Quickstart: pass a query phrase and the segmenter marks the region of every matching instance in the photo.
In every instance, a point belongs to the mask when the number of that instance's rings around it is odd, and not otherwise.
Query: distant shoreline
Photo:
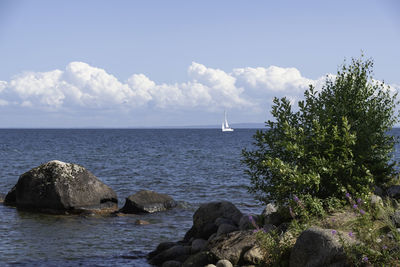
[[[7,130],[11,129],[15,130],[22,129],[20,130],[29,129],[37,130],[41,129],[46,130],[57,129],[71,129],[71,130],[75,129],[79,130],[80,129],[84,130],[87,129],[97,129],[101,130],[114,129],[219,129],[222,127],[219,125],[196,125],[190,126],[143,126],[121,127],[100,127],[96,126],[90,127],[92,126],[82,127],[4,127],[0,128],[0,130]],[[232,129],[260,129],[265,128],[265,123],[231,123]]]

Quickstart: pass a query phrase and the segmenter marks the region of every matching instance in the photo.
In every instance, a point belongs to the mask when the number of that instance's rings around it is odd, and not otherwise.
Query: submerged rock
[[[177,203],[169,196],[165,194],[160,194],[156,192],[147,190],[141,190],[133,195],[129,196],[126,200],[124,207],[119,212],[136,214],[145,213],[151,213],[168,210],[177,206]]]
[[[103,183],[90,172],[80,165],[62,162],[55,160],[39,166],[21,175],[17,183],[6,196],[5,204],[10,205],[15,205],[17,208],[52,213],[80,213],[90,211],[102,213],[107,213],[116,211],[118,202],[116,193],[108,186]]]

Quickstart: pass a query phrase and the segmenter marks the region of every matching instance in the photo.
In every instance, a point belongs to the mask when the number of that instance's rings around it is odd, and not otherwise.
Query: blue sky
[[[286,96],[294,100],[299,100],[309,84],[322,85],[325,74],[334,73],[345,58],[358,57],[362,52],[375,60],[375,78],[384,81],[395,89],[400,89],[400,2],[396,1],[209,1],[42,1],[0,0],[0,127],[145,127],[219,124],[225,108],[231,122],[263,122],[268,119],[272,98]]]

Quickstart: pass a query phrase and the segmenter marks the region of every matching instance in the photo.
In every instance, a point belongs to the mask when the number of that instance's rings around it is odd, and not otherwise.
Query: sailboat
[[[222,132],[232,132],[235,130],[233,129],[229,126],[227,119],[226,112],[226,111],[224,111],[224,121],[222,123]]]

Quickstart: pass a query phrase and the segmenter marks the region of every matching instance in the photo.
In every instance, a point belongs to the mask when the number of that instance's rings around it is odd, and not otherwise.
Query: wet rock
[[[174,260],[179,261],[179,258],[183,259],[185,256],[189,255],[191,251],[191,247],[189,246],[180,245],[176,245],[174,246],[169,248],[156,255],[150,259],[150,263],[154,265],[160,266],[161,265],[165,262]]]
[[[233,267],[232,263],[230,261],[226,260],[219,260],[216,265],[216,267]]]
[[[11,205],[15,205],[20,209],[53,213],[79,213],[91,210],[100,213],[108,213],[116,211],[118,202],[116,193],[109,187],[103,183],[90,172],[80,165],[62,162],[55,160],[39,166],[21,175],[16,185],[6,196],[6,204]]]
[[[162,264],[162,267],[181,267],[182,265],[182,263],[178,261],[170,260],[172,261],[167,261]]]
[[[232,232],[228,234],[217,237],[209,242],[207,249],[214,255],[217,260],[225,259],[230,261],[234,265],[236,265],[243,262],[242,256],[250,249],[256,245],[257,241],[257,237],[251,229],[246,231],[240,231]]]
[[[346,242],[351,243],[355,242],[353,239],[349,238],[347,234],[337,232],[331,229],[324,229],[313,227],[302,232],[297,239],[290,256],[290,267],[305,266],[346,266],[346,255],[343,246],[339,240],[339,236]]]
[[[1,193],[0,194],[0,203],[3,203],[5,198],[5,195]]]
[[[226,201],[221,202],[213,202],[204,204],[199,207],[193,216],[193,227],[187,232],[185,236],[185,240],[188,240],[193,237],[198,238],[208,239],[212,234],[216,232],[218,228],[215,222],[217,218],[223,218],[231,220],[237,226],[243,214],[230,202]]]
[[[163,242],[159,244],[156,249],[148,254],[148,258],[150,259],[157,255],[158,254],[162,253],[161,252],[170,248],[177,245],[177,243],[175,242]]]
[[[400,199],[400,185],[392,185],[394,186],[390,186],[387,190],[387,195],[391,198]]]
[[[12,206],[16,206],[16,184],[7,194],[4,199],[4,204],[7,205]]]
[[[177,203],[169,196],[165,194],[160,194],[156,192],[147,190],[141,190],[133,195],[129,196],[126,200],[124,207],[119,212],[128,213],[138,214],[145,213],[151,213],[168,210],[173,208],[177,206]]]
[[[209,252],[207,251],[201,251],[188,257],[186,261],[184,262],[182,266],[185,267],[197,267],[204,266],[208,264],[212,263],[216,261],[215,257]]]

